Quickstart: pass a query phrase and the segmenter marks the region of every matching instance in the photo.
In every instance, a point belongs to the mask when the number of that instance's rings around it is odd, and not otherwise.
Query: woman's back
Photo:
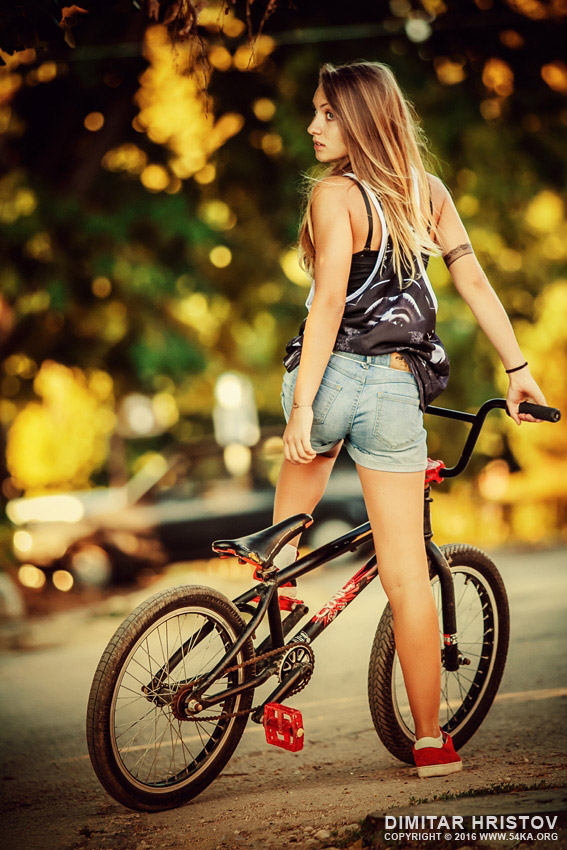
[[[327,185],[344,186],[352,235],[353,250],[346,291],[344,312],[334,345],[332,350],[368,355],[402,352],[418,382],[422,408],[444,389],[450,367],[445,350],[435,332],[437,300],[426,270],[427,257],[414,256],[415,274],[400,281],[394,263],[391,238],[380,199],[373,190],[350,171],[344,175],[326,178]],[[289,372],[299,364],[305,321],[297,336],[288,342],[284,364]],[[315,280],[305,306],[310,309],[315,292]]]

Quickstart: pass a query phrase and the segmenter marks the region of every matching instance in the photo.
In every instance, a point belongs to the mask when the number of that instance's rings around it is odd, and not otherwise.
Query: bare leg
[[[311,513],[322,497],[324,493],[337,456],[342,445],[342,441],[324,454],[319,454],[312,460],[306,463],[294,463],[286,459],[283,460],[276,488],[273,516],[274,524],[295,514],[303,512]],[[288,542],[298,547],[300,534]]]
[[[440,645],[437,613],[429,580],[423,533],[423,497],[424,473],[395,473],[372,470],[357,465],[376,550],[380,578],[393,612],[395,641],[415,726],[416,738],[439,735],[438,715],[440,700]]]

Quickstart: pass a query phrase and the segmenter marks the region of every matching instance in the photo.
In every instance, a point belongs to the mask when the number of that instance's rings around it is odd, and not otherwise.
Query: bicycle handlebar
[[[519,406],[519,413],[529,414],[538,419],[553,422],[558,422],[561,418],[561,412],[556,408],[548,407],[528,402],[521,402]]]
[[[439,475],[443,478],[456,477],[465,469],[470,459],[486,417],[489,412],[494,409],[504,409],[509,415],[505,399],[499,398],[486,401],[475,414],[427,405],[426,412],[438,416],[466,422],[472,425],[463,449],[461,456],[455,466],[441,469]],[[519,406],[519,412],[531,415],[539,419],[551,422],[558,422],[561,418],[561,414],[558,409],[539,405],[528,402],[522,402]]]

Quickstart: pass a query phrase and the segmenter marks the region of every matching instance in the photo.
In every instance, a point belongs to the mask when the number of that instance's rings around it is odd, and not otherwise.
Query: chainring
[[[295,688],[290,691],[286,694],[286,699],[304,689],[310,680],[314,670],[315,658],[313,651],[310,646],[303,644],[298,645],[291,645],[282,657],[279,664],[278,673],[278,678],[281,683],[297,665],[303,665],[305,669],[304,675]]]

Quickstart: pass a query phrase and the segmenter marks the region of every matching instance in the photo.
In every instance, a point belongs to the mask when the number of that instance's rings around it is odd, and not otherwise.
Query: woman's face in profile
[[[314,94],[313,103],[315,114],[308,128],[308,132],[313,138],[316,159],[321,162],[331,162],[347,156],[347,149],[343,139],[339,124],[332,110],[327,102],[323,89],[320,85]]]

